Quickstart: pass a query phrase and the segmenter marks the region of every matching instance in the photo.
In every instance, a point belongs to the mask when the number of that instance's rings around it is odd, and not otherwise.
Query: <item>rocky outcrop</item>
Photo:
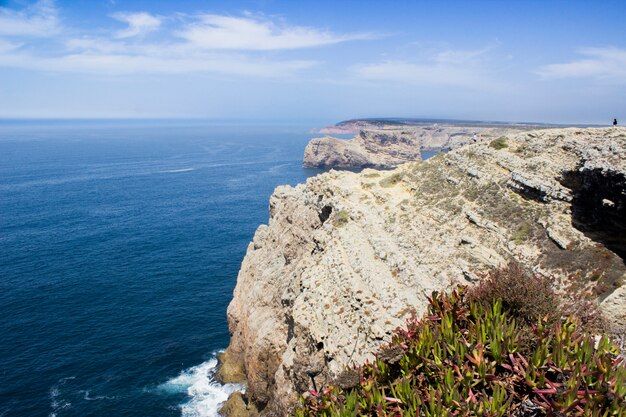
[[[365,170],[360,173],[330,171],[295,187],[279,186],[271,198],[269,225],[260,226],[249,246],[239,274],[233,300],[227,311],[232,338],[226,356],[244,368],[248,386],[245,396],[264,415],[285,415],[301,393],[335,381],[349,380],[344,367],[366,361],[415,308],[419,312],[425,307],[425,298],[434,290],[443,290],[458,282],[471,283],[480,279],[480,273],[514,259],[533,270],[558,277],[562,284],[595,293],[614,326],[626,322],[626,268],[623,249],[626,238],[626,129],[555,129],[511,134],[496,147],[486,141],[466,146],[423,162],[407,163],[392,171]]]
[[[329,136],[312,139],[305,149],[303,163],[305,167],[394,167],[406,162],[421,160],[421,150],[442,149],[446,150],[487,139],[490,139],[520,131],[522,127],[499,127],[444,125],[410,126],[399,128],[395,125],[387,126],[382,125],[379,129],[368,128],[359,131],[353,139],[349,140],[340,139]]]
[[[343,140],[328,136],[311,140],[305,149],[303,163],[305,167],[392,167],[410,161],[421,160],[421,148],[420,143],[417,139],[414,132],[410,131],[377,130],[375,131],[361,131],[351,140]]]

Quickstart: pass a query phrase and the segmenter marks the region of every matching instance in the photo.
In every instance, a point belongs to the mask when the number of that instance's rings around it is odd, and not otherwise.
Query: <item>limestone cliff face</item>
[[[421,160],[421,149],[452,149],[470,143],[474,143],[484,139],[492,139],[496,137],[520,131],[523,127],[496,127],[447,125],[407,126],[400,128],[393,126],[379,126],[379,130],[369,127],[360,130],[353,139],[349,140],[338,139],[331,136],[312,139],[305,149],[303,163],[305,167],[394,167],[406,162]]]
[[[478,273],[515,259],[531,268],[575,281],[580,287],[593,287],[610,318],[617,324],[626,318],[626,265],[626,129],[553,129],[514,134],[497,146],[485,141],[460,148],[423,162],[407,163],[393,171],[331,172],[311,178],[297,187],[278,187],[270,200],[270,223],[259,227],[243,261],[228,316],[232,336],[227,357],[243,368],[248,382],[247,397],[267,415],[285,415],[301,392],[320,387],[337,377],[346,365],[363,363],[402,324],[413,307],[419,312],[425,305],[425,297],[435,290],[446,289],[455,282],[474,283]]]
[[[365,130],[359,132],[352,140],[343,140],[328,136],[311,140],[305,149],[303,163],[305,167],[384,167],[395,166],[410,161],[421,160],[421,145],[414,132],[398,130]]]

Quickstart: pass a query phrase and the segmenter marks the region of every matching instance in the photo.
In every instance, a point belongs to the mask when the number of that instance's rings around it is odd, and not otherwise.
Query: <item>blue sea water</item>
[[[226,311],[246,248],[258,224],[267,222],[268,199],[277,184],[297,184],[320,171],[301,168],[303,149],[309,138],[308,127],[262,126],[224,126],[195,123],[63,122],[0,122],[0,416],[210,416],[229,390],[212,382],[215,352],[228,346]]]

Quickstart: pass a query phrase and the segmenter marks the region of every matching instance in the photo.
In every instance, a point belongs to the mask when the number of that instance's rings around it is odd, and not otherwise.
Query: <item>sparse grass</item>
[[[399,183],[403,179],[404,175],[403,173],[395,173],[383,179],[379,182],[380,186],[381,186],[385,188],[389,188],[394,186]]]
[[[432,162],[436,161],[441,160],[445,157],[446,153],[444,152],[440,152],[438,153],[429,159]]]
[[[380,177],[380,174],[377,172],[372,172],[374,173],[370,173],[364,174],[364,177],[369,178],[373,178]]]
[[[341,227],[348,223],[349,219],[350,221],[350,216],[348,212],[344,210],[341,210],[336,213],[333,223],[336,227]]]
[[[440,203],[436,206],[441,209],[456,215],[462,212],[462,206],[453,198],[457,195],[455,193],[448,198],[442,199]]]
[[[563,250],[557,247],[547,239],[542,242],[539,262],[547,268],[558,270],[570,278],[569,284],[573,293],[588,290],[595,291],[596,287],[610,289],[615,287],[616,282],[621,282],[624,269],[622,259],[600,244],[589,246],[581,245],[568,250]],[[590,271],[590,265],[594,269],[588,275],[580,271]]]
[[[500,150],[508,147],[507,138],[503,136],[494,140],[492,140],[489,144],[490,147],[497,150]]]
[[[468,200],[472,202],[477,200],[477,199],[481,193],[481,189],[478,185],[474,184],[469,184],[469,185],[463,188],[463,196]]]
[[[523,222],[511,236],[511,240],[517,244],[521,244],[528,240],[529,235],[531,230],[531,224],[528,222]]]

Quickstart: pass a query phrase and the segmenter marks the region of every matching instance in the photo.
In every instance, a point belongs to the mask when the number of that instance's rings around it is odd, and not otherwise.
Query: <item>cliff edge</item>
[[[359,173],[333,171],[311,178],[297,187],[279,186],[270,200],[270,223],[259,227],[243,261],[227,316],[232,336],[224,367],[240,370],[246,377],[248,403],[266,415],[286,415],[300,393],[323,386],[338,377],[346,365],[363,363],[404,322],[412,308],[424,308],[426,295],[458,282],[475,283],[481,271],[503,265],[513,259],[538,272],[553,275],[582,290],[593,291],[614,327],[624,323],[626,312],[626,128],[588,129],[568,128],[513,133],[504,138],[467,145],[423,162],[407,163],[392,171],[365,170]]]

